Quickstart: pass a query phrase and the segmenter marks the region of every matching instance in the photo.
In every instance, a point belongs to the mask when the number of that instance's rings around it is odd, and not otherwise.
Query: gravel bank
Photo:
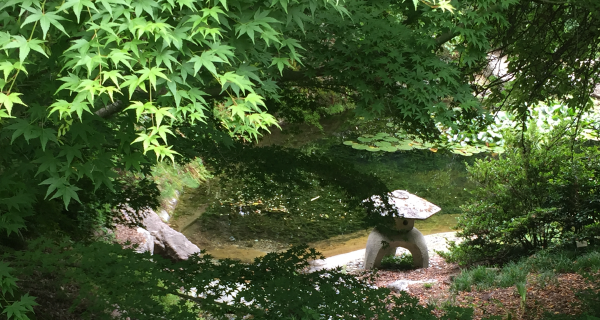
[[[325,259],[312,261],[310,271],[313,271],[325,269],[330,269],[341,266],[345,266],[347,271],[353,271],[358,269],[362,269],[365,255],[365,249],[355,251],[330,257]],[[445,232],[447,233],[442,233],[427,235],[425,237],[427,244],[430,259],[438,255],[434,251],[447,251],[447,241],[453,241],[460,242],[460,239],[456,237],[456,232]],[[404,253],[409,251],[403,248],[397,248],[396,255]]]

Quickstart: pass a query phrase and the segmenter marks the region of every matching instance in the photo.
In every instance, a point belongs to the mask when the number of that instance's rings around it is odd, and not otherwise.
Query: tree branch
[[[125,109],[126,105],[120,100],[117,100],[112,103],[96,111],[95,114],[102,118],[106,119],[107,118]]]
[[[436,45],[439,47],[440,46],[449,41],[455,37],[458,36],[458,32],[454,31],[449,31],[435,38]],[[464,24],[459,24],[458,27],[464,27]]]

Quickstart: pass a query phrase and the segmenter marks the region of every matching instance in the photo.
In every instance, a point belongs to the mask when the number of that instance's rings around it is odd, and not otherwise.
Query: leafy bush
[[[462,207],[464,213],[459,219],[457,227],[459,236],[465,239],[461,244],[451,246],[453,259],[465,263],[484,261],[490,263],[508,261],[547,248],[571,245],[577,240],[593,243],[595,234],[593,230],[600,224],[600,152],[595,145],[572,139],[565,134],[566,128],[559,127],[544,136],[531,129],[521,137],[510,139],[506,152],[498,158],[479,159],[468,168],[470,178],[479,186],[472,191],[472,200]]]

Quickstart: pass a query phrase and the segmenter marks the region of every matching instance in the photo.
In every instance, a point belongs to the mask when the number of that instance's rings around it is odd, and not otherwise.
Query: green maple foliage
[[[474,122],[484,122],[489,105],[473,92],[491,90],[490,102],[516,101],[516,108],[522,105],[528,88],[541,88],[551,96],[582,98],[596,79],[597,63],[586,73],[577,61],[594,61],[597,6],[593,1],[567,1],[563,4],[513,0],[419,1],[247,0],[21,0],[0,0],[0,230],[9,237],[77,229],[68,222],[93,211],[94,215],[127,203],[135,209],[156,205],[156,186],[148,181],[131,179],[132,172],[144,176],[155,162],[167,159],[185,162],[207,150],[206,145],[231,145],[233,140],[252,141],[278,122],[272,109],[285,118],[286,106],[279,98],[282,90],[319,88],[337,92],[356,105],[358,115],[392,116],[406,131],[428,137],[438,135],[437,124],[449,127],[472,126]],[[479,88],[473,77],[488,64],[488,53],[500,47],[510,54],[516,82],[492,81]],[[561,49],[577,39],[577,51],[563,50],[552,56],[550,74],[540,67],[541,63],[532,53],[530,38],[539,40],[534,45]],[[34,302],[24,294],[21,299],[4,298],[0,305],[9,318],[25,319]],[[558,37],[537,37],[519,11],[543,24],[560,12]],[[2,264],[2,281],[13,281],[10,268]],[[569,87],[567,81],[582,79],[585,87]],[[544,73],[541,81],[532,80],[531,70]],[[518,88],[514,96],[501,89]]]

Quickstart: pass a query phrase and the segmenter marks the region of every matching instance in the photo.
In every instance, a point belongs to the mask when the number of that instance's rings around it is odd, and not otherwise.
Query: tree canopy
[[[553,99],[565,101],[575,110],[586,110],[593,87],[599,82],[600,3],[593,0],[546,1],[492,0],[441,1],[363,0],[212,0],[200,1],[178,0],[0,0],[0,226],[4,239],[19,234],[37,235],[47,233],[72,235],[77,215],[97,215],[125,203],[135,209],[156,205],[156,189],[151,181],[131,178],[130,173],[147,174],[152,164],[167,159],[184,162],[225,147],[256,140],[296,108],[307,108],[299,97],[315,90],[325,90],[356,105],[355,114],[369,117],[388,117],[399,126],[428,140],[438,137],[440,127],[458,130],[488,123],[492,112],[501,108],[520,111],[527,118],[527,104]],[[505,59],[509,65],[505,73],[490,72],[490,62]],[[379,186],[375,181],[363,187]]]

